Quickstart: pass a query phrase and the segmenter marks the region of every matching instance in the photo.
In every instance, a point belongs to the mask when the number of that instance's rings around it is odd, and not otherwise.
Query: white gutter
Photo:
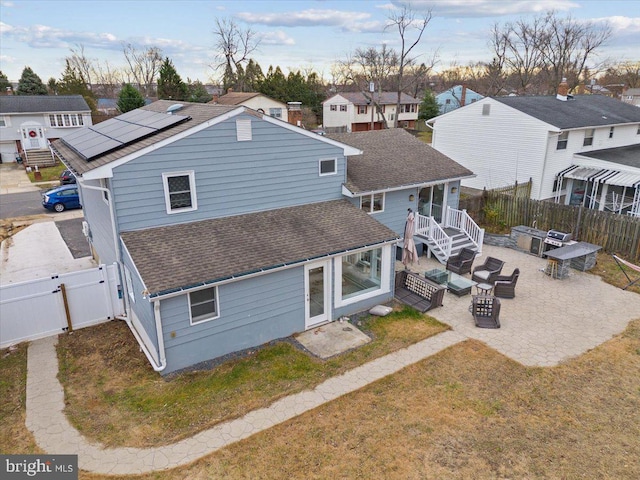
[[[468,175],[446,179],[441,179],[433,181],[421,183],[403,185],[376,190],[354,192],[350,191],[346,185],[342,184],[342,194],[350,198],[353,198],[365,195],[398,191],[411,189],[414,188],[421,188],[459,181],[469,178],[475,178],[477,174]]]
[[[160,364],[158,365],[145,344],[132,322],[130,316],[126,313],[124,317],[115,317],[125,321],[154,370],[158,372],[163,370],[167,367],[162,333],[159,301],[154,302],[154,314],[156,325],[156,333],[158,340]],[[115,252],[118,265],[122,265],[122,256],[117,236],[113,203],[109,188],[88,185],[80,181],[82,188],[100,191],[107,194]],[[123,297],[127,289],[125,284],[123,291]],[[126,282],[123,274],[122,279]],[[125,300],[125,307],[127,302]]]

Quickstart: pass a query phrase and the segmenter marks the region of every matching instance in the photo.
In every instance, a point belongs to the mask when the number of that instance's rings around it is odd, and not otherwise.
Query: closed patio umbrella
[[[409,209],[404,234],[404,244],[402,256],[402,262],[406,268],[408,264],[413,263],[418,260],[418,256],[415,244],[413,239],[414,231],[414,222],[415,224],[414,214],[411,209]]]

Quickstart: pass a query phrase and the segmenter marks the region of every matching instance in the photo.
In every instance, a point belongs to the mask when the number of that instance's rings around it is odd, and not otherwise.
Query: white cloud
[[[274,31],[270,32],[267,32],[260,35],[260,40],[261,44],[272,45],[295,45],[295,40],[287,35],[282,31]]]
[[[519,15],[535,13],[541,13],[552,10],[561,11],[567,11],[580,6],[577,2],[570,0],[420,0],[404,1],[400,0],[394,2],[398,7],[409,6],[415,11],[422,11],[431,10],[434,15],[445,17],[478,17],[512,15]]]
[[[237,14],[236,17],[250,24],[259,24],[268,26],[285,27],[308,27],[321,26],[338,27],[346,31],[356,32],[371,31],[379,31],[385,26],[381,22],[371,21],[371,13],[361,12],[354,12],[335,10],[310,9],[296,12],[274,13],[270,14],[243,12]]]
[[[7,8],[10,8],[15,6],[15,3],[14,3],[10,1],[2,1],[1,3],[0,1],[0,6]]]
[[[609,17],[605,17],[592,19],[592,21],[597,23],[602,22],[608,22],[611,26],[615,34],[621,33],[622,34],[632,33],[636,33],[640,32],[640,17],[632,18],[634,17],[614,16]]]

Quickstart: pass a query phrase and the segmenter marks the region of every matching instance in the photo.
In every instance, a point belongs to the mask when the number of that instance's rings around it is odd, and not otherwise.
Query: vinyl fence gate
[[[117,264],[113,264],[80,271],[56,275],[50,277],[0,286],[0,349],[22,342],[59,334],[68,331],[69,327],[77,329],[112,320],[117,316],[124,314],[124,306]]]

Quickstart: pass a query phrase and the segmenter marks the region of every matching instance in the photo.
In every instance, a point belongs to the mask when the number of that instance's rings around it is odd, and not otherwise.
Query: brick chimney
[[[567,101],[568,91],[568,85],[566,79],[567,78],[563,78],[561,83],[559,84],[556,98],[561,101]]]
[[[301,102],[287,102],[288,118],[288,123],[301,127],[302,125],[302,117]]]
[[[466,92],[467,88],[465,84],[463,84],[462,87],[461,93],[460,106],[462,107],[466,105]]]

